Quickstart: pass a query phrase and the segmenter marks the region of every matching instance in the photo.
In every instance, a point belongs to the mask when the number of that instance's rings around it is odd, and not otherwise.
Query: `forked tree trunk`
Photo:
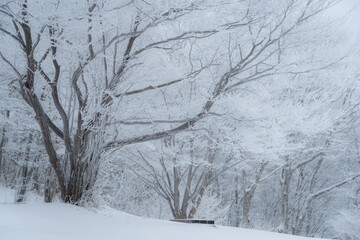
[[[79,202],[82,197],[85,190],[84,183],[84,164],[82,163],[78,163],[72,171],[71,174],[68,186],[67,187],[67,194],[65,200],[65,202],[70,203],[75,203],[75,204],[79,203]]]
[[[250,185],[247,184],[246,175],[245,169],[244,171],[243,169],[244,183],[244,188],[243,207],[243,228],[248,228],[250,224],[250,216],[251,204],[256,190],[259,183],[260,183],[261,177],[264,171],[266,166],[268,163],[267,161],[263,161],[260,165],[256,172],[255,178],[254,182]]]

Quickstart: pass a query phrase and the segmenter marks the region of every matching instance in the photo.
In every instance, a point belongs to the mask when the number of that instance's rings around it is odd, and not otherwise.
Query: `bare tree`
[[[140,151],[134,156],[139,159],[132,160],[130,167],[133,171],[143,182],[149,186],[162,198],[167,202],[172,214],[175,219],[192,219],[196,214],[206,191],[220,175],[240,162],[234,160],[232,154],[226,156],[219,154],[219,148],[218,143],[209,140],[206,149],[201,149],[191,138],[188,144],[175,141],[174,137],[164,139],[163,143],[164,151],[157,151],[157,159],[152,159]],[[188,162],[185,158],[189,158]]]
[[[251,208],[251,204],[257,187],[260,182],[265,179],[261,179],[263,173],[265,169],[269,162],[267,161],[262,161],[256,171],[255,177],[254,181],[253,181],[249,183],[248,180],[247,174],[245,170],[243,170],[242,175],[244,183],[243,182],[243,187],[242,208],[242,227],[247,228],[249,227],[250,223],[250,216],[249,216]]]

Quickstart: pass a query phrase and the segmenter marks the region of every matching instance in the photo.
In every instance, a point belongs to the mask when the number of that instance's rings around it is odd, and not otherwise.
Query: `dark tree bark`
[[[28,142],[25,150],[24,159],[24,166],[23,164],[20,168],[20,172],[19,176],[20,180],[20,188],[18,194],[17,192],[17,197],[16,202],[19,203],[24,202],[28,184],[31,176],[31,170],[30,172],[28,166],[30,159],[30,143],[31,145],[33,139],[33,135],[30,133],[28,137]]]

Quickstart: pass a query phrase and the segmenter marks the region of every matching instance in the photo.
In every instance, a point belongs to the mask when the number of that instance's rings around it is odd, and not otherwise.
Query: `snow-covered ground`
[[[161,220],[148,219],[130,215],[110,208],[96,209],[87,209],[61,203],[56,203],[48,204],[42,203],[10,204],[0,200],[0,239],[5,240],[76,240],[146,240],[202,240],[230,240],[234,239],[253,240],[306,240],[307,238],[269,232],[219,226],[184,224]]]
[[[42,203],[40,198],[28,192],[26,204],[13,204],[14,200],[15,191],[5,188],[0,185],[0,239],[3,240],[204,240],[272,240],[310,240],[308,238],[269,232],[229,227],[194,224],[177,223],[168,221],[151,219],[134,216],[111,208],[91,209],[82,208],[67,204],[59,203],[52,203],[50,204]]]

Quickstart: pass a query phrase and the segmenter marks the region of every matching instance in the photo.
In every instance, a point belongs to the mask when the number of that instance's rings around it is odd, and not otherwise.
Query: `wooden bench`
[[[171,219],[170,221],[185,223],[201,224],[209,224],[214,225],[215,223],[215,221],[213,220],[206,220],[190,219]]]

